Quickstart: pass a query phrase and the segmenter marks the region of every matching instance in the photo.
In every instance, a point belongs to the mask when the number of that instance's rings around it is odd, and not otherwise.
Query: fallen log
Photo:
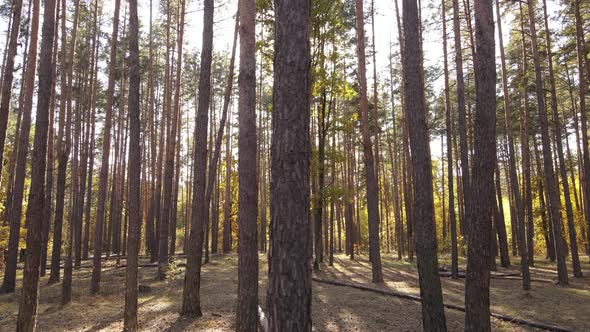
[[[407,299],[419,302],[422,300],[419,296],[395,291],[392,290],[380,289],[357,283],[353,283],[327,279],[323,279],[316,277],[312,277],[312,280],[319,283],[348,287],[378,293],[384,295]],[[520,325],[541,329],[546,331],[561,332],[573,332],[573,330],[556,326],[526,320],[492,312],[491,311],[490,316],[500,320]],[[465,312],[465,308],[461,306],[452,304],[443,304],[447,308]]]
[[[491,273],[489,277],[493,279],[510,280],[522,280],[522,278],[519,273]],[[546,279],[531,278],[530,280],[534,282],[547,283],[555,283],[554,281]],[[449,272],[439,272],[440,277],[451,277],[451,273]],[[466,278],[465,273],[459,272],[458,277],[462,279]]]

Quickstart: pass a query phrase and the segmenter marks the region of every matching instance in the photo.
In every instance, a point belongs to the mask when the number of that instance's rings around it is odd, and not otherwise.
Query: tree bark
[[[130,130],[129,135],[130,139],[129,148],[129,167],[128,171],[129,191],[128,201],[129,211],[129,236],[127,244],[126,291],[124,317],[124,331],[138,331],[137,319],[138,273],[138,256],[141,237],[140,175],[141,171],[141,160],[140,137],[141,126],[140,113],[140,70],[138,41],[139,37],[138,25],[137,0],[129,0],[129,84],[128,111]]]
[[[111,42],[111,46],[107,92],[107,100],[105,112],[105,121],[103,131],[103,138],[101,168],[99,178],[99,189],[97,197],[96,222],[94,231],[93,266],[91,285],[91,293],[96,294],[100,291],[101,268],[101,262],[103,235],[103,228],[106,212],[106,201],[108,181],[109,158],[110,152],[113,104],[115,81],[116,57],[119,23],[119,12],[121,0],[115,0],[115,8],[113,22],[113,29]]]
[[[271,171],[270,193],[271,203],[269,266],[269,278],[267,292],[267,303],[269,314],[269,331],[311,331],[311,260],[312,256],[309,190],[310,140],[309,136],[310,122],[310,97],[311,81],[310,68],[311,62],[309,37],[310,29],[311,5],[310,1],[295,1],[275,0],[275,50],[272,124]]]
[[[553,228],[557,261],[558,279],[560,284],[564,286],[568,285],[568,279],[563,240],[562,233],[562,224],[561,220],[559,195],[553,165],[547,115],[545,106],[543,80],[540,62],[539,50],[537,46],[535,20],[533,4],[533,0],[528,0],[529,25],[533,55],[533,59],[535,71],[535,83],[537,102],[537,107],[539,111],[540,120],[544,173],[547,193],[549,197],[549,210],[551,217]],[[532,244],[529,243],[529,249]]]
[[[27,216],[29,226],[27,234],[27,247],[24,271],[22,294],[17,321],[17,331],[22,332],[35,331],[39,290],[39,270],[41,254],[41,239],[45,193],[45,182],[47,139],[49,106],[51,97],[52,77],[52,58],[55,23],[55,0],[46,0],[43,17],[42,38],[38,80],[39,84],[38,90],[37,109],[32,160],[33,167],[27,210]]]
[[[27,156],[29,148],[29,138],[31,123],[31,115],[35,78],[37,59],[37,47],[39,24],[39,17],[40,7],[39,0],[32,0],[33,6],[33,10],[31,18],[30,45],[28,52],[26,67],[26,73],[24,79],[24,97],[21,105],[22,121],[18,139],[18,150],[12,152],[17,154],[14,184],[12,192],[13,193],[12,206],[10,209],[10,226],[7,263],[5,269],[3,283],[0,289],[0,293],[11,293],[15,291],[19,238],[20,240],[21,217],[23,204],[24,186],[26,171]]]
[[[376,177],[373,152],[370,136],[369,127],[368,104],[366,75],[364,19],[363,0],[355,0],[356,16],[358,72],[360,87],[360,104],[361,126],[365,169],[365,173],[367,188],[366,200],[368,213],[370,259],[372,266],[372,282],[377,283],[383,282],[381,263],[379,231],[379,209],[378,202],[379,194],[378,181]]]
[[[203,244],[203,232],[204,228],[203,221],[207,212],[205,205],[207,145],[207,133],[208,111],[210,96],[210,85],[213,33],[214,0],[204,0],[204,20],[201,59],[198,90],[199,96],[194,138],[195,145],[194,150],[194,182],[192,202],[193,208],[187,258],[187,266],[184,281],[182,310],[180,315],[202,316],[200,305],[201,264]]]
[[[508,156],[510,180],[510,184],[515,203],[516,214],[518,227],[524,229],[525,221],[525,211],[522,202],[517,170],[514,137],[512,123],[512,115],[510,111],[510,97],[508,88],[507,73],[503,40],[500,9],[498,1],[496,3],[496,12],[498,19],[498,30],[501,60],[501,70],[503,98],[503,107],[508,149]],[[524,291],[530,289],[530,275],[528,267],[528,255],[533,253],[525,249],[524,246],[520,246],[521,270]],[[500,244],[502,251],[505,241],[501,239]],[[519,239],[519,243],[524,244],[524,237]],[[506,256],[503,256],[503,266],[506,261]],[[518,236],[524,235],[520,231]],[[501,225],[504,221],[498,221]],[[502,235],[501,231],[497,234]]]
[[[587,62],[584,40],[584,35],[582,18],[580,14],[580,0],[573,0],[575,17],[576,31],[577,60],[578,64],[578,84],[580,104],[580,117],[582,136],[583,164],[583,192],[585,216],[587,234],[587,238],[590,243],[590,150],[588,142],[588,131],[585,99],[586,91],[586,83],[584,77],[584,67]],[[590,67],[585,69],[590,71]]]
[[[215,142],[215,146],[213,154],[210,159],[208,171],[209,176],[207,182],[205,200],[205,205],[209,210],[214,184],[217,177],[217,170],[221,153],[221,145],[223,140],[223,136],[227,120],[228,112],[230,101],[234,78],[235,55],[236,51],[238,33],[239,21],[240,23],[239,9],[236,14],[234,36],[231,56],[224,94],[222,114]],[[218,228],[217,221],[214,217],[212,228],[212,253],[217,253],[217,230]],[[209,219],[209,214],[206,212],[205,220]],[[229,127],[228,129],[228,138],[229,136]]]
[[[454,42],[455,55],[457,100],[458,118],[459,143],[460,153],[460,162],[462,178],[461,180],[462,186],[462,192],[464,211],[464,215],[468,215],[471,206],[470,201],[472,197],[470,189],[470,177],[468,149],[466,116],[465,99],[465,87],[463,71],[463,61],[461,35],[460,19],[459,18],[460,13],[458,0],[453,0],[453,20]],[[463,236],[468,234],[469,225],[460,224],[460,231]],[[463,220],[468,220],[464,216]]]
[[[0,160],[3,160],[3,156],[5,143],[9,112],[11,100],[14,66],[14,60],[17,53],[18,41],[20,27],[22,7],[22,0],[14,0],[12,7],[10,33],[10,37],[4,65],[3,65],[1,98],[0,103]],[[2,173],[3,161],[0,165],[0,178]]]
[[[256,331],[258,324],[258,269],[257,224],[258,205],[257,150],[256,119],[256,49],[255,30],[256,8],[255,0],[240,0],[239,5],[240,26],[239,30],[240,40],[239,97],[239,130],[238,149],[239,153],[238,168],[239,187],[238,222],[239,239],[238,254],[238,292],[237,331]]]
[[[495,206],[494,170],[496,163],[496,96],[495,92],[496,78],[493,4],[493,0],[482,0],[474,4],[477,55],[474,62],[476,93],[476,106],[474,140],[474,152],[472,172],[473,180],[471,184],[473,192],[478,194],[473,197],[473,205],[467,213],[469,228],[469,242],[467,260],[467,269],[465,289],[465,303],[466,313],[465,330],[472,331],[491,331],[489,286],[490,278],[490,261],[493,256],[490,249],[490,242],[492,230],[492,217]],[[517,191],[514,195],[519,197]]]
[[[458,278],[458,258],[457,245],[456,222],[454,198],[454,178],[452,162],[453,158],[452,147],[452,136],[451,109],[449,85],[448,63],[447,56],[447,40],[446,17],[446,9],[444,0],[442,2],[443,51],[444,61],[444,76],[445,112],[446,135],[447,143],[447,158],[448,194],[449,198],[448,201],[449,219],[451,235],[451,276],[454,280]]]
[[[548,65],[551,103],[554,133],[555,137],[555,144],[557,148],[557,152],[559,163],[559,171],[562,181],[562,185],[566,210],[567,221],[569,236],[574,277],[583,277],[579,257],[576,232],[573,213],[573,208],[571,200],[570,189],[566,169],[562,141],[561,126],[558,113],[558,107],[553,64],[553,56],[551,48],[551,39],[548,20],[546,0],[543,0],[543,5],[546,48]]]
[[[422,303],[422,319],[424,331],[446,331],[446,320],[444,311],[441,284],[438,273],[438,266],[436,232],[434,222],[434,210],[431,159],[429,145],[429,135],[426,120],[426,110],[424,90],[424,77],[421,59],[422,50],[419,41],[420,21],[418,15],[418,8],[415,0],[403,0],[404,50],[403,61],[404,65],[403,78],[404,82],[405,110],[410,139],[413,176],[413,209],[416,232],[416,251],[418,262],[419,281]]]

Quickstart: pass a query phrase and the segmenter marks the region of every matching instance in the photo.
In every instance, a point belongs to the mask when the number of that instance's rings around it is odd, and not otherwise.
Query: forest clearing
[[[0,331],[226,331],[249,332],[373,331],[480,332],[503,331],[590,331],[590,148],[588,121],[590,98],[590,0],[0,0]]]

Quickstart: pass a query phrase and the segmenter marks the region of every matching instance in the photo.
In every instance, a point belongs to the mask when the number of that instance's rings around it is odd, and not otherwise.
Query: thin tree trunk
[[[214,4],[214,0],[204,0],[204,15],[203,38],[198,92],[199,96],[195,130],[194,163],[195,161],[193,196],[192,201],[193,209],[189,241],[187,257],[187,266],[184,280],[183,299],[181,314],[200,317],[202,315],[200,307],[200,296],[201,266],[203,239],[203,221],[207,212],[204,202],[206,187],[207,133],[208,111],[210,99],[210,84],[212,53]]]
[[[207,180],[205,199],[205,205],[209,210],[215,180],[217,176],[217,170],[221,153],[221,145],[223,140],[223,136],[227,120],[228,112],[230,101],[234,78],[234,73],[235,57],[237,42],[239,22],[240,18],[239,11],[236,14],[234,36],[231,56],[225,88],[221,118],[215,141],[215,146],[213,154],[210,158],[208,172],[209,176]],[[212,253],[217,253],[217,225],[212,225],[212,246],[215,245],[215,249],[212,249]],[[209,214],[206,212],[206,219],[208,225]],[[227,147],[226,153],[231,153]],[[226,253],[225,248],[225,240],[224,243],[224,253]],[[228,129],[228,139],[229,137],[229,127]],[[217,220],[212,220],[217,224]],[[225,229],[224,231],[224,239],[225,237]]]
[[[500,7],[498,2],[496,2],[496,13],[498,18],[498,28],[501,62],[501,71],[503,95],[503,108],[508,149],[508,156],[510,180],[511,191],[514,198],[518,228],[524,229],[525,221],[525,211],[522,202],[518,177],[517,172],[515,147],[513,130],[512,125],[512,115],[509,106],[510,104],[505,57],[502,31]],[[520,245],[521,271],[524,290],[530,290],[530,275],[528,267],[528,254],[533,255],[532,251],[526,250],[524,245]],[[519,231],[519,243],[524,244],[524,237],[520,238],[523,233]],[[501,241],[500,246],[504,245],[505,241]],[[497,220],[498,223],[503,223],[503,221]],[[502,235],[501,231],[497,234]]]
[[[454,42],[455,55],[457,100],[458,118],[459,143],[460,147],[460,157],[462,192],[464,210],[464,215],[469,215],[471,205],[470,200],[472,197],[470,189],[470,177],[468,149],[466,116],[465,101],[465,87],[463,71],[463,61],[461,35],[460,19],[459,18],[460,13],[458,0],[453,0],[453,20]],[[460,224],[461,234],[465,236],[468,234],[469,225]],[[463,220],[469,220],[464,217]]]
[[[543,0],[543,6],[545,29],[546,50],[548,63],[551,104],[553,119],[553,125],[558,158],[559,162],[559,171],[562,181],[562,185],[566,210],[567,221],[572,259],[574,277],[582,277],[582,273],[578,251],[576,231],[574,222],[573,209],[565,163],[562,141],[561,126],[559,120],[557,98],[555,83],[555,79],[553,67],[553,56],[551,48],[551,38],[549,29],[548,20],[546,0]]]
[[[228,119],[228,131],[226,134],[226,143],[225,150],[226,156],[225,165],[226,169],[224,203],[224,219],[223,226],[222,249],[224,254],[230,253],[231,249],[231,209],[232,205],[231,190],[231,169],[232,165],[231,146],[231,133],[229,129],[231,128],[231,113]]]
[[[549,198],[549,211],[551,215],[554,236],[557,261],[558,279],[560,284],[564,286],[568,285],[568,279],[563,240],[562,233],[562,225],[560,211],[560,203],[552,159],[551,147],[547,115],[545,106],[543,80],[540,62],[539,50],[537,46],[535,20],[533,4],[533,0],[528,0],[528,7],[531,41],[535,71],[535,82],[537,102],[537,107],[539,111],[541,128],[541,134],[545,181]],[[529,243],[529,248],[531,248],[531,243]]]
[[[93,263],[93,267],[91,283],[91,294],[97,294],[100,289],[101,267],[101,262],[103,235],[103,227],[106,211],[106,202],[108,179],[109,160],[111,140],[111,133],[115,77],[117,46],[119,23],[119,18],[120,0],[115,0],[115,8],[113,22],[113,30],[111,42],[111,46],[107,92],[107,100],[105,112],[105,119],[103,137],[101,168],[99,178],[99,189],[97,199],[96,220],[94,234]]]
[[[496,201],[498,212],[498,218],[495,219],[496,233],[498,233],[500,254],[501,266],[506,268],[510,266],[510,255],[507,240],[506,228],[505,224],[503,202],[499,167],[498,162],[495,169],[496,181],[496,189],[497,201]],[[516,234],[512,234],[513,237],[516,237]]]
[[[452,140],[451,107],[449,85],[448,63],[447,56],[447,40],[446,17],[446,9],[444,0],[442,2],[443,51],[444,57],[444,78],[445,86],[444,90],[445,98],[445,117],[447,141],[447,159],[448,193],[449,199],[448,204],[450,229],[451,233],[451,276],[454,280],[458,278],[458,258],[457,245],[456,222],[454,198],[454,178],[452,162],[453,158],[452,147]],[[441,137],[441,142],[443,141]]]
[[[574,9],[576,29],[577,60],[578,62],[578,84],[580,104],[580,117],[582,136],[583,162],[583,182],[583,191],[585,215],[585,219],[587,226],[587,238],[590,242],[590,156],[590,149],[588,143],[586,105],[585,101],[586,89],[586,83],[584,77],[584,65],[587,64],[586,49],[585,51],[583,24],[580,12],[580,0],[574,0]],[[590,73],[590,67],[586,68]]]
[[[375,168],[369,130],[369,124],[365,57],[363,0],[355,0],[356,18],[358,71],[360,87],[360,104],[361,126],[363,145],[363,150],[367,191],[366,198],[368,213],[370,259],[372,266],[372,283],[378,283],[383,282],[381,263],[379,231],[379,211],[378,200],[379,194],[378,181],[375,172]]]
[[[22,0],[14,0],[12,7],[10,32],[10,36],[5,63],[3,67],[2,88],[1,92],[0,109],[0,160],[3,160],[3,155],[4,151],[9,112],[11,100],[14,66],[14,60],[17,53],[18,41],[20,27],[22,7]],[[0,174],[2,174],[2,169],[4,162],[0,163]]]
[[[46,276],[48,250],[49,234],[53,218],[53,209],[52,202],[54,175],[54,128],[53,126],[54,122],[55,108],[56,92],[55,92],[57,72],[58,29],[54,29],[54,36],[52,60],[52,76],[51,97],[49,109],[50,110],[49,117],[48,141],[47,154],[47,163],[44,210],[44,220],[42,240],[43,241],[42,246],[41,267],[40,276]],[[60,4],[58,1],[55,16],[55,26],[59,25],[59,12]]]

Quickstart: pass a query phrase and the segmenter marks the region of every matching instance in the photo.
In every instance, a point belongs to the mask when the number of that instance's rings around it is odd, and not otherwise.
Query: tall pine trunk
[[[194,164],[194,180],[192,203],[192,216],[187,256],[187,264],[183,292],[182,315],[201,316],[200,301],[201,263],[202,256],[204,228],[203,221],[207,212],[205,205],[207,145],[207,133],[208,111],[211,90],[211,70],[213,35],[214,0],[204,0],[204,20],[200,71],[198,91],[199,95],[194,138],[195,145],[193,154]]]
[[[116,68],[117,45],[119,24],[119,12],[121,0],[115,0],[115,6],[111,44],[107,92],[107,101],[105,111],[105,121],[103,131],[102,158],[101,163],[101,169],[99,175],[99,189],[97,197],[96,219],[94,232],[93,251],[93,269],[90,289],[92,294],[96,294],[100,291],[101,268],[101,262],[103,239],[103,230],[106,211],[106,202],[108,181],[109,161],[111,142],[111,131]]]
[[[566,267],[564,246],[562,234],[562,224],[561,219],[559,193],[556,181],[554,170],[549,131],[549,127],[545,105],[545,96],[543,82],[542,71],[540,63],[540,57],[536,39],[537,37],[533,4],[533,0],[528,0],[529,25],[535,73],[535,83],[537,104],[537,108],[539,112],[541,133],[544,173],[546,188],[549,199],[549,210],[553,227],[553,231],[555,243],[555,248],[557,260],[557,270],[559,283],[564,286],[568,284],[567,265]],[[531,243],[528,243],[529,249],[531,248]]]
[[[493,257],[490,244],[492,229],[492,217],[495,206],[494,168],[496,167],[496,96],[495,92],[496,78],[493,4],[493,0],[482,0],[474,4],[477,57],[474,59],[476,92],[475,129],[474,134],[474,152],[472,172],[473,178],[471,190],[478,194],[473,197],[473,206],[467,212],[467,218],[469,226],[469,243],[467,259],[467,269],[465,289],[465,304],[466,312],[465,331],[491,331],[490,314],[490,297],[489,293],[490,279],[490,261]],[[518,192],[513,193],[518,197]]]
[[[310,118],[311,61],[309,36],[310,32],[311,2],[303,0],[274,0],[275,16],[275,50],[272,125],[270,200],[270,211],[271,215],[267,301],[270,331],[311,331],[311,260],[312,256],[309,189],[311,147],[309,134]],[[286,277],[290,281],[285,283]]]
[[[366,72],[365,49],[364,17],[363,0],[355,0],[355,7],[356,19],[358,71],[360,87],[360,105],[361,127],[367,191],[366,195],[368,215],[370,260],[372,265],[372,282],[377,283],[383,282],[381,263],[379,231],[379,225],[380,221],[378,201],[379,195],[378,181],[376,177],[373,152],[370,136],[369,127],[369,117]]]
[[[422,323],[425,331],[446,331],[446,320],[444,311],[441,285],[438,272],[437,244],[434,220],[434,208],[432,171],[426,115],[424,76],[421,58],[422,51],[419,40],[420,28],[421,24],[418,13],[418,6],[416,0],[403,0],[403,6],[404,46],[403,61],[404,68],[403,72],[405,105],[405,110],[410,139],[413,176],[413,209],[416,234],[416,249],[422,307]]]
[[[256,114],[256,63],[255,34],[256,4],[255,0],[240,0],[239,5],[240,26],[239,30],[240,38],[239,95],[239,131],[238,146],[239,156],[238,167],[239,189],[238,218],[239,243],[238,250],[238,292],[237,331],[257,331],[258,319],[258,263],[257,230],[258,199],[257,156]]]
[[[44,212],[46,158],[47,146],[48,119],[52,82],[52,58],[55,23],[55,0],[46,0],[43,16],[44,20],[42,30],[42,37],[38,81],[39,82],[35,131],[32,160],[33,168],[27,209],[28,229],[26,242],[27,248],[25,261],[22,293],[17,322],[17,332],[30,332],[35,331],[39,291],[39,272],[41,253],[41,237]]]

